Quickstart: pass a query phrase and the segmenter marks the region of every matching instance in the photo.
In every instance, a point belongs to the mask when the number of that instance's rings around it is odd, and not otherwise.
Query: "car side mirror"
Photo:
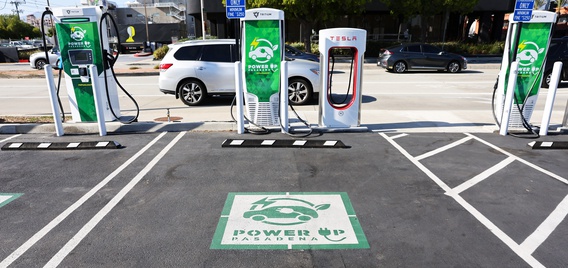
[[[447,53],[444,51],[442,51],[437,54],[439,55],[443,55]]]

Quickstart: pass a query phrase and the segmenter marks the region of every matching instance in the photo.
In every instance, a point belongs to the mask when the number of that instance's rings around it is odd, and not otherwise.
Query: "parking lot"
[[[69,135],[59,139],[50,134],[0,135],[0,146],[16,143],[70,143],[114,141],[122,145],[122,149],[4,150],[0,152],[1,174],[0,222],[2,249],[0,266],[21,267],[55,266],[68,267],[154,267],[158,266],[211,267],[457,267],[561,267],[568,262],[564,250],[567,246],[568,225],[566,221],[568,194],[564,150],[532,150],[527,140],[487,133],[327,133],[311,139],[323,141],[340,141],[349,148],[243,148],[221,147],[225,139],[260,139],[291,140],[288,136],[275,133],[265,136],[238,135],[231,132],[187,132],[183,131],[111,135],[104,137],[89,135]],[[283,200],[317,204],[319,216],[306,222],[277,226],[268,222],[240,217],[240,207],[248,207],[247,199],[264,208]],[[352,227],[340,228],[332,227],[342,221],[343,205]],[[545,137],[549,141],[563,141],[564,135]],[[343,201],[336,203],[334,197],[341,197]]]
[[[0,125],[0,230],[0,267],[417,267],[563,267],[568,261],[563,249],[567,248],[568,185],[565,150],[533,149],[527,144],[534,140],[496,135],[490,108],[491,90],[497,71],[496,67],[471,64],[467,72],[452,74],[432,72],[413,72],[401,75],[386,73],[372,63],[367,63],[364,72],[362,124],[369,131],[354,133],[323,133],[300,139],[279,133],[266,135],[236,134],[229,110],[230,99],[221,99],[199,107],[187,107],[175,98],[157,93],[155,74],[119,77],[138,101],[141,108],[139,122],[132,124],[106,123],[110,135],[99,137],[95,124],[65,123],[65,136],[56,137],[52,124],[30,125]],[[0,78],[1,113],[30,116],[50,115],[44,81],[40,78],[7,79]],[[557,96],[552,117],[551,135],[535,140],[547,143],[565,144],[565,133],[555,131],[563,117],[567,95],[564,84]],[[295,109],[314,126],[317,121],[318,106],[314,103]],[[542,96],[533,115],[533,123],[539,125],[544,101]],[[135,109],[121,96],[122,115],[131,116]],[[166,107],[179,122],[164,123],[155,119],[166,116]],[[130,60],[137,66],[152,67],[151,62]],[[336,75],[340,78],[346,74],[340,68]],[[338,81],[340,91],[346,83]]]

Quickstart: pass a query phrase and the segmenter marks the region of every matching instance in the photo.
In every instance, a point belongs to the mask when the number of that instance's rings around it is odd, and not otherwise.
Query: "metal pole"
[[[200,0],[201,8],[201,14],[202,26],[202,30],[203,40],[207,39],[206,38],[206,19],[205,15],[204,0]]]
[[[144,3],[144,11],[145,21],[146,39],[146,43],[144,47],[144,52],[147,52],[147,46],[149,46],[149,37],[148,22],[147,9],[146,5],[147,7],[146,1],[148,0],[145,0]]]
[[[551,0],[547,0],[547,2],[545,6],[545,10],[548,11],[550,7]]]

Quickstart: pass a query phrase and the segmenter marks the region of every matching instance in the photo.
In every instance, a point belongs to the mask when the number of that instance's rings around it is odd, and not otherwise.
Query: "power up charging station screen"
[[[85,65],[92,64],[93,62],[92,50],[69,50],[69,58],[72,65]]]

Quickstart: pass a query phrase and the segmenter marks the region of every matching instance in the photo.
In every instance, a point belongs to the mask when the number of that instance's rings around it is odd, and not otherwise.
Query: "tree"
[[[0,15],[0,38],[5,39],[21,39],[25,37],[38,37],[42,35],[38,31],[34,31],[34,27],[20,20],[18,16],[14,15]]]
[[[426,31],[428,27],[427,21],[428,17],[443,13],[445,16],[445,23],[443,36],[445,37],[446,26],[448,22],[448,17],[451,12],[459,12],[461,15],[472,11],[474,6],[478,3],[479,0],[379,0],[382,2],[391,10],[391,14],[397,16],[407,19],[420,15],[421,17],[421,40],[425,41]]]
[[[247,0],[247,6],[251,8],[268,7],[283,10],[287,16],[291,16],[299,21],[302,28],[302,40],[304,43],[306,51],[311,52],[311,44],[310,35],[313,29],[318,23],[332,21],[338,17],[344,15],[353,15],[363,13],[365,4],[369,3],[372,0]],[[225,0],[223,0],[223,4],[225,4]]]

